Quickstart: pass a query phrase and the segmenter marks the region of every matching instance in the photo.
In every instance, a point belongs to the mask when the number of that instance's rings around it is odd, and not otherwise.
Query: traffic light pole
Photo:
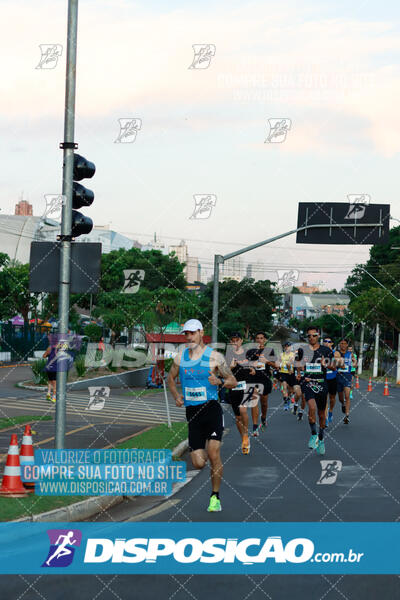
[[[344,228],[355,227],[354,223],[338,224],[328,223],[330,224],[315,224],[303,226],[254,244],[223,256],[221,255],[215,255],[214,260],[213,296],[212,330],[212,344],[217,343],[218,339],[218,322],[219,300],[219,267],[227,260],[247,252],[298,232],[315,228]],[[357,222],[357,228],[362,227],[382,227],[382,223],[362,224]]]
[[[78,18],[78,0],[69,0],[68,5],[66,76],[65,106],[64,121],[64,142],[60,145],[63,149],[63,178],[62,193],[65,199],[62,209],[60,252],[59,307],[59,323],[58,332],[60,337],[68,333],[70,294],[70,277],[72,205],[74,155],[75,103],[76,79],[77,22]],[[66,396],[67,370],[58,370],[57,373],[55,446],[58,450],[64,448],[66,411]]]

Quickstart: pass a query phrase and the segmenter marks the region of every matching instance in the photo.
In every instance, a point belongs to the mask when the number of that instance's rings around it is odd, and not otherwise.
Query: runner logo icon
[[[50,546],[48,554],[42,566],[43,567],[66,567],[71,564],[75,553],[75,548],[80,546],[82,538],[82,534],[80,530],[56,529],[47,530],[50,542]]]
[[[317,482],[317,484],[333,484],[336,482],[338,474],[342,469],[342,462],[338,460],[320,460],[322,470],[320,478]]]

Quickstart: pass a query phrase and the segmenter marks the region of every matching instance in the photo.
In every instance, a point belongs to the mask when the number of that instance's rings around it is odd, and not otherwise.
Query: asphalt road
[[[111,512],[111,519],[161,522],[214,521],[400,521],[400,480],[399,476],[400,440],[400,390],[390,387],[390,397],[383,397],[383,385],[377,385],[373,392],[367,393],[365,382],[361,382],[361,390],[354,393],[350,425],[343,425],[340,407],[336,406],[335,419],[326,436],[326,453],[323,458],[307,448],[309,429],[306,421],[298,422],[292,414],[284,412],[277,391],[271,395],[268,429],[257,439],[252,439],[251,455],[243,456],[240,450],[240,441],[229,405],[224,407],[226,428],[230,429],[223,439],[224,480],[221,491],[222,512],[210,514],[206,511],[210,489],[208,468],[196,475],[170,499],[160,503],[150,499]],[[24,576],[0,577],[0,589],[4,598],[21,598],[28,592],[29,598],[64,599],[67,594],[74,593],[83,600],[118,598],[124,600],[135,598],[191,599],[196,600],[213,597],[247,600],[272,599],[341,600],[383,600],[399,597],[400,579],[395,576],[363,576],[349,575],[287,576],[275,575],[207,576],[194,574],[183,576],[52,576]],[[321,459],[335,464],[337,477],[324,477],[321,484]]]
[[[102,410],[88,410],[90,399],[89,392],[83,391],[67,392],[65,448],[103,448],[114,444],[126,437],[158,424],[167,422],[167,417],[164,394],[160,391],[142,393],[141,388],[130,391],[112,388]],[[44,391],[29,390],[15,387],[15,383],[31,378],[31,367],[11,367],[0,369],[0,418],[12,417],[22,415],[49,415],[54,420],[38,422],[32,426],[37,433],[33,438],[34,445],[41,448],[54,448],[55,414],[55,404],[46,400]],[[20,425],[0,432],[0,476],[12,433],[22,434],[24,426]],[[184,412],[176,407],[171,396],[169,400],[170,417],[173,422],[184,420]]]

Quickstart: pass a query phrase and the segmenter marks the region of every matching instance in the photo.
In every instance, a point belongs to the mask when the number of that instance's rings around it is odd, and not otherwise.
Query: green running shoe
[[[308,445],[308,448],[313,449],[314,449],[317,447],[318,443],[318,436],[316,433],[315,435],[311,435]]]
[[[210,498],[210,504],[209,502],[208,512],[218,512],[222,510],[221,507],[221,503],[219,499],[218,499],[216,495],[212,495]]]
[[[318,454],[323,455],[325,454],[325,447],[324,440],[319,440],[317,445],[316,450]]]

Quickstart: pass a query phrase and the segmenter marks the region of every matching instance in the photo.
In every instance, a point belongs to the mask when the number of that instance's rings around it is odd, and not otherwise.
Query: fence
[[[0,361],[11,361],[24,362],[30,357],[34,357],[34,352],[44,350],[48,347],[47,333],[53,333],[53,329],[41,327],[33,324],[20,326],[7,323],[0,324]]]

